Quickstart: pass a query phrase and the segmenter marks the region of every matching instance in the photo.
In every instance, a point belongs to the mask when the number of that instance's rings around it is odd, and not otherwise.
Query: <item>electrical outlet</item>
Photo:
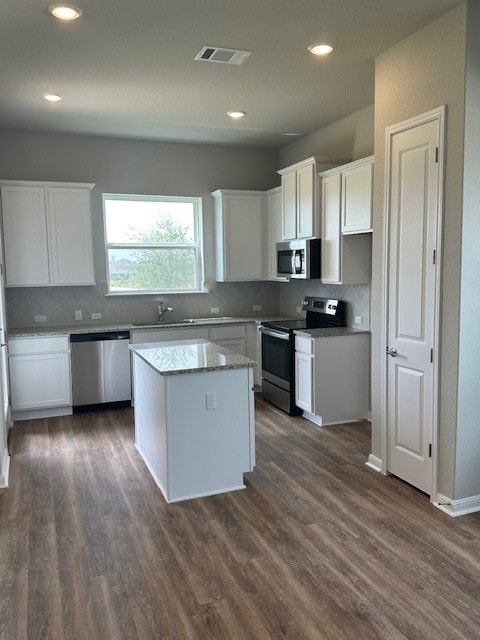
[[[94,320],[98,320],[102,318],[102,314],[100,313],[92,313],[91,315],[91,319]]]
[[[253,305],[253,311],[261,311],[262,309],[262,305],[260,305],[256,304],[258,305]]]
[[[46,316],[44,315],[36,315],[34,318],[35,322],[46,322]]]
[[[208,410],[212,410],[217,408],[217,404],[216,393],[214,392],[210,392],[205,394],[206,405],[206,409]]]
[[[75,320],[82,320],[83,315],[81,310],[75,310]]]
[[[355,316],[355,318],[354,320],[355,324],[362,324],[363,322],[363,317],[359,316]]]
[[[297,306],[296,308],[296,312],[299,313],[303,312],[302,311],[302,307],[301,306]]]
[[[210,310],[211,313],[219,313],[219,308],[217,307],[212,307]]]

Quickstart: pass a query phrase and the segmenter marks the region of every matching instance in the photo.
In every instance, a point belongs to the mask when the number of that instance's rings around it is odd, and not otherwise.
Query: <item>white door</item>
[[[438,150],[440,143],[441,122],[438,112],[436,117],[401,128],[389,137],[389,184],[388,211],[389,229],[388,246],[387,343],[386,368],[387,470],[430,495],[432,487],[432,466],[431,449],[434,423],[435,383],[434,352],[436,325],[436,274],[435,255],[440,202]]]

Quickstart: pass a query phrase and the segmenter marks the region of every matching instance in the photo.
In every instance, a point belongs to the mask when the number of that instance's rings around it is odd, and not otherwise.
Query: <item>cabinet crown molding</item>
[[[246,195],[246,196],[253,195],[264,195],[266,191],[260,190],[238,190],[222,189],[218,189],[210,193],[214,198],[219,197],[225,195],[239,195],[237,196]]]
[[[277,171],[278,174],[282,175],[295,169],[314,164],[318,164],[341,165],[350,162],[351,158],[344,158],[321,156],[313,156],[301,161],[283,168]]]
[[[372,163],[374,163],[375,158],[374,154],[370,156],[364,157],[354,161],[341,165],[335,167],[321,172],[320,171],[318,175],[323,178],[332,175],[334,175],[347,169],[350,169]]]
[[[5,186],[29,186],[36,187],[43,186],[41,187],[66,188],[79,188],[92,189],[95,187],[95,183],[62,182],[40,181],[9,180],[0,180],[0,187]]]

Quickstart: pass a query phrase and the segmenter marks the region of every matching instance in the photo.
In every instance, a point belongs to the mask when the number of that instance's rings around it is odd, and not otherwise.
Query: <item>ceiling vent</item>
[[[225,64],[242,65],[248,58],[251,55],[252,51],[233,49],[211,46],[205,46],[195,55],[195,60],[198,60],[212,62],[216,62]]]

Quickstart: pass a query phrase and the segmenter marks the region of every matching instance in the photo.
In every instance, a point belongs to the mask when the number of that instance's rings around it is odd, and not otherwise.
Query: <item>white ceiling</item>
[[[374,57],[460,2],[453,0],[73,0],[83,11],[83,16],[72,23],[60,23],[47,12],[48,0],[2,0],[0,10],[0,128],[47,131],[256,146],[278,148],[294,140],[284,133],[307,134],[374,102]],[[242,67],[193,60],[202,45],[215,45],[254,51]],[[307,52],[307,45],[324,39],[335,44],[335,52],[326,58],[316,58]],[[60,104],[47,104],[40,96],[48,90],[65,96]],[[240,122],[231,122],[224,113],[232,109],[246,110],[247,116]]]

